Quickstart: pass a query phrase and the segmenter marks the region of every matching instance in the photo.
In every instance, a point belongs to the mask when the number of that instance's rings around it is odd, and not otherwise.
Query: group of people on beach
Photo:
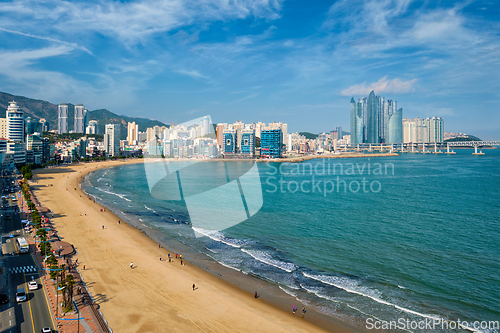
[[[294,305],[296,304],[293,304],[292,309],[292,313],[295,314],[297,310],[296,306]],[[302,309],[302,317],[303,319],[306,312],[305,306],[303,306]]]

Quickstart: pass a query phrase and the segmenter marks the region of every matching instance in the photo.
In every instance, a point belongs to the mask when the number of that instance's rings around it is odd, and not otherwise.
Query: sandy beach
[[[54,212],[53,222],[63,240],[72,243],[76,249],[80,273],[94,299],[99,305],[105,319],[114,332],[320,332],[327,331],[348,332],[352,330],[339,325],[324,322],[320,327],[301,317],[301,305],[297,303],[298,309],[296,314],[286,311],[270,304],[262,297],[255,299],[252,293],[241,289],[187,262],[184,267],[179,260],[169,263],[166,259],[169,252],[135,228],[125,223],[118,224],[118,217],[108,211],[101,213],[101,206],[88,198],[78,187],[83,176],[97,169],[130,163],[143,163],[140,160],[77,164],[57,168],[36,170],[32,187],[41,204]],[[129,267],[132,261],[135,268]]]

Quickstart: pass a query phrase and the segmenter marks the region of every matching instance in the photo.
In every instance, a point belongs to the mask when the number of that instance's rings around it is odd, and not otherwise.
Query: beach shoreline
[[[78,185],[84,176],[99,169],[135,163],[142,163],[143,160],[118,161],[74,164],[67,167],[37,170],[32,187],[41,203],[54,212],[54,223],[63,238],[75,245],[80,263],[86,263],[88,269],[81,273],[95,299],[100,300],[101,311],[112,329],[121,332],[162,332],[166,324],[171,331],[199,330],[230,331],[297,331],[320,332],[326,330],[338,332],[359,331],[348,324],[309,309],[305,320],[299,317],[301,305],[283,292],[276,292],[277,287],[269,283],[222,266],[216,262],[205,261],[196,267],[188,262],[187,266],[180,266],[178,260],[172,263],[157,260],[160,254],[165,260],[169,253],[165,248],[159,249],[157,243],[143,232],[125,223],[118,224],[119,217],[109,211],[101,212],[102,206],[89,199]],[[202,282],[194,283],[201,288],[194,293],[190,286],[194,280]],[[300,308],[294,316],[291,312],[292,301]],[[141,301],[141,295],[149,295],[154,302]],[[260,298],[254,299],[252,290],[259,288]],[[129,268],[129,261],[133,261],[140,273]],[[129,316],[138,320],[127,324],[124,318]],[[163,297],[154,290],[162,291],[169,297]],[[121,275],[116,277],[111,273],[116,269]],[[135,279],[133,275],[140,275],[140,279]],[[141,308],[140,314],[133,308]],[[107,261],[102,252],[109,256]]]

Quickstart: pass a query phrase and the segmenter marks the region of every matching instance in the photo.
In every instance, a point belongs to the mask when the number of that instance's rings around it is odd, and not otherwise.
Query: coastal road
[[[9,296],[9,303],[0,308],[1,332],[40,332],[43,327],[49,326],[54,328],[52,315],[49,308],[45,291],[41,285],[40,274],[32,254],[18,254],[15,244],[15,238],[26,236],[22,228],[20,214],[14,201],[15,206],[4,209],[1,223],[2,231],[2,250],[3,254],[2,259],[5,273],[7,273],[7,286],[1,291]],[[15,294],[18,288],[24,288],[27,294],[27,302],[17,303]],[[34,279],[39,286],[37,290],[29,291],[26,283]],[[9,197],[9,206],[13,203]],[[12,233],[14,237],[9,237]],[[12,319],[13,315],[14,311],[14,320]]]

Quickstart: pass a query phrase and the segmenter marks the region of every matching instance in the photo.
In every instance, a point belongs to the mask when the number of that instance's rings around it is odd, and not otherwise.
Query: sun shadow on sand
[[[99,305],[103,303],[107,302],[115,297],[108,298],[107,295],[99,293],[95,295],[94,294],[93,299],[95,304]]]

